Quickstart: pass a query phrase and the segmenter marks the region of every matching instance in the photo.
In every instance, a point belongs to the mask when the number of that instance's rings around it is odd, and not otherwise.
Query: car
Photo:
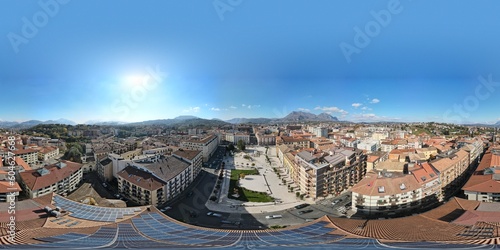
[[[295,205],[295,209],[301,209],[306,207],[310,205],[306,203],[302,203],[304,204],[300,204],[296,206]]]
[[[168,206],[159,210],[162,212],[165,212],[173,208]]]
[[[298,214],[300,215],[313,212],[313,211],[314,210],[311,209],[307,210],[299,211]]]
[[[332,205],[336,205],[339,201],[340,200],[334,200],[332,203]]]
[[[104,181],[102,184],[106,189],[107,185]]]
[[[269,215],[264,218],[268,219],[275,219],[282,218],[282,215]]]
[[[190,191],[186,196],[186,197],[190,197],[193,196],[194,192],[192,191]]]
[[[114,195],[116,199],[117,197],[119,199],[121,197],[120,194],[116,194]]]
[[[209,212],[208,211],[207,216],[218,217],[218,218],[222,217],[222,215],[214,212]]]

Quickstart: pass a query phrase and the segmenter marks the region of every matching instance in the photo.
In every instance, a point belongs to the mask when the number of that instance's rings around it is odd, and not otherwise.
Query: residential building
[[[25,148],[27,149],[22,149],[14,150],[13,153],[14,153],[16,157],[20,157],[21,158],[28,164],[36,164],[38,160],[38,151],[34,149],[30,148]]]
[[[48,146],[41,148],[38,152],[38,160],[42,161],[46,161],[50,159],[54,159],[58,157],[59,153],[59,148],[57,147]]]
[[[431,166],[436,170],[439,175],[439,178],[441,182],[441,187],[442,191],[440,199],[441,201],[450,197],[459,190],[459,188],[463,185],[465,180],[467,176],[467,172],[470,168],[469,153],[464,150],[455,150],[455,152],[451,152],[443,157],[430,162]]]
[[[352,188],[352,206],[353,210],[362,216],[375,217],[401,215],[417,212],[426,207],[431,206],[437,202],[440,189],[439,177],[433,168],[428,163],[420,164],[410,164],[397,162],[396,164],[402,164],[406,166],[398,170],[389,171],[376,169],[366,174],[366,177]]]
[[[289,169],[289,173],[294,182],[300,188],[300,192],[311,198],[316,199],[321,197],[325,197],[330,194],[338,195],[343,191],[347,190],[361,180],[366,172],[366,157],[361,151],[350,148],[333,148],[326,152],[320,151],[313,149],[303,150],[296,154],[292,161],[290,153],[285,154],[284,163],[285,168]]]
[[[64,196],[77,189],[78,185],[82,179],[83,175],[82,166],[84,165],[78,163],[67,161],[62,161],[36,170],[29,170],[20,173],[21,185],[30,198],[34,198],[49,194],[53,192]]]
[[[491,150],[486,152],[477,168],[474,173],[469,179],[462,189],[464,193],[468,200],[472,200],[484,202],[500,202],[500,150]]]
[[[202,151],[203,155],[203,162],[207,162],[216,150],[219,144],[219,141],[216,135],[209,135],[203,138],[195,137],[191,137],[191,139],[184,141],[180,142],[180,147],[189,150]]]
[[[357,148],[361,150],[365,150],[369,153],[378,151],[380,148],[380,142],[372,139],[367,139],[369,140],[364,140],[357,144]]]
[[[381,162],[383,162],[387,160],[388,158],[388,152],[380,151],[376,151],[378,152],[373,152],[368,155],[367,156],[366,165],[367,163],[367,172],[377,168],[377,165]]]
[[[250,144],[250,135],[245,133],[226,133],[225,136],[226,139],[225,140],[236,145],[240,140],[244,142],[246,145]]]
[[[180,149],[172,153],[173,156],[178,158],[189,163],[192,167],[192,174],[191,179],[193,180],[198,176],[202,169],[203,163],[203,156],[201,151]]]
[[[276,143],[276,134],[273,133],[269,134],[258,132],[256,135],[258,145],[262,146],[271,145],[275,145]]]
[[[290,145],[295,146],[298,148],[309,148],[310,146],[310,140],[308,139],[298,137],[278,136],[276,139],[276,144],[278,145],[282,145],[282,144],[286,145]]]
[[[177,196],[191,184],[196,177],[195,172],[199,168],[201,156],[201,151],[179,151],[170,156],[160,156],[151,162],[129,162],[126,167],[117,174],[118,178],[118,188],[120,193],[135,202],[142,205],[153,205],[158,206],[172,199]]]
[[[96,163],[96,167],[98,175],[102,181],[110,181],[114,178],[113,171],[113,162],[109,157],[105,157],[101,160],[98,160]]]

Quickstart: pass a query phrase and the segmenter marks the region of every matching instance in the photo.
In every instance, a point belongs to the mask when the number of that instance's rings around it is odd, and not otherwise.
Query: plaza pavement
[[[221,186],[221,192],[217,201],[208,200],[206,206],[209,210],[228,213],[248,213],[252,214],[257,213],[276,212],[292,208],[298,204],[307,203],[315,203],[311,200],[301,200],[295,197],[295,192],[289,193],[287,185],[282,185],[282,181],[273,170],[273,166],[278,169],[280,165],[279,160],[276,156],[276,150],[274,146],[269,147],[268,155],[271,160],[271,164],[266,162],[265,151],[265,147],[256,146],[248,148],[245,153],[236,153],[234,157],[228,156],[224,158],[225,165],[224,174],[223,182]],[[244,180],[240,180],[240,185],[250,190],[262,192],[266,192],[277,200],[276,202],[269,202],[265,203],[257,202],[244,202],[228,198],[230,175],[231,169],[253,169],[252,163],[256,163],[254,167],[259,170],[260,175],[247,175]],[[260,151],[260,156],[255,156],[251,153],[256,150]],[[243,159],[243,155],[249,155],[253,160]],[[220,172],[216,171],[217,175]]]

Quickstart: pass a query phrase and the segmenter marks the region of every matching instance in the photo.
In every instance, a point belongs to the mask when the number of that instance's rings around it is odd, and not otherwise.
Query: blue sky
[[[4,0],[0,15],[0,52],[0,82],[4,107],[0,111],[0,120],[43,120],[65,118],[80,122],[91,120],[111,120],[134,121],[169,118],[183,115],[227,119],[238,117],[282,117],[295,110],[303,110],[315,113],[328,112],[346,121],[404,121],[475,122],[493,123],[500,120],[500,49],[500,1],[383,1],[229,0],[120,0],[48,0],[30,1]]]

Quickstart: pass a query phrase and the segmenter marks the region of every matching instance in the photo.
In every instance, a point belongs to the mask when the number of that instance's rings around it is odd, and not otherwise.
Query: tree
[[[235,148],[233,144],[232,143],[227,146],[227,150],[232,151],[234,151]]]
[[[240,151],[244,151],[246,147],[245,144],[245,142],[243,140],[239,140],[237,143],[237,147]]]

